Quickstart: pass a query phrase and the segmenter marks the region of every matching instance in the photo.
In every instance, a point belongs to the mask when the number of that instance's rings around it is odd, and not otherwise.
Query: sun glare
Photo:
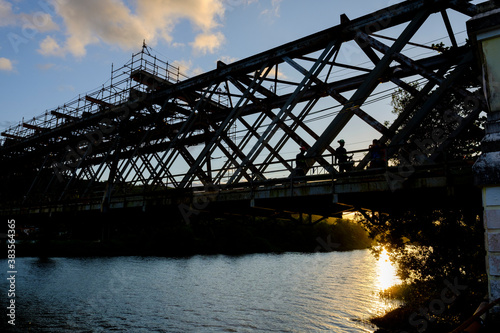
[[[385,248],[381,252],[378,259],[377,266],[377,286],[380,290],[384,290],[394,285],[399,283],[400,281],[396,274],[396,268],[390,260],[389,254]]]

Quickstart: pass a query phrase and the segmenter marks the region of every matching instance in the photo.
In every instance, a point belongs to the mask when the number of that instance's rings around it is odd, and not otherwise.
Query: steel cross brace
[[[401,88],[407,91],[413,95],[414,95],[418,94],[418,90],[416,88],[405,82],[399,78],[395,77],[391,74],[389,80]],[[361,48],[370,59],[375,65],[380,61],[380,59],[373,50],[372,48],[368,47],[368,45],[364,44],[359,41],[359,39],[356,39],[356,41]]]
[[[26,194],[23,199],[23,204],[26,202],[29,197],[31,192],[39,180],[44,170],[45,172],[45,167],[47,163],[49,160],[49,155],[46,155],[42,164],[39,168],[39,170],[35,178],[32,182]]]
[[[235,167],[239,165],[236,159],[236,157],[242,160],[246,157],[245,156],[242,150],[243,147],[238,146],[227,136],[227,132],[221,132],[221,138],[228,146],[233,152],[233,155],[226,149],[220,141],[215,141],[217,146],[225,155],[228,159],[228,163],[223,167],[228,169],[231,162]],[[264,175],[258,171],[256,167],[252,166],[251,168],[253,173],[261,179],[265,179]],[[246,121],[240,117],[238,120],[243,124],[248,127],[249,130],[248,134],[250,135],[253,129],[250,126]],[[245,178],[249,181],[253,178],[248,175],[249,174],[244,174]],[[213,128],[217,128],[213,125],[212,126]],[[223,175],[219,178],[222,179]]]
[[[439,84],[443,83],[443,78],[438,76],[433,72],[428,70],[414,61],[408,57],[400,53],[394,53],[394,59],[404,65],[410,68],[414,69],[422,76],[428,79],[428,80],[432,80]],[[378,50],[382,52],[388,52],[389,47],[365,34],[360,33],[359,38],[365,41]],[[457,92],[458,92],[464,97],[470,97],[470,93],[462,88],[456,88]]]
[[[293,109],[300,99],[300,97],[312,83],[311,76],[315,76],[316,73],[320,73],[330,59],[336,51],[336,47],[337,42],[335,41],[329,43],[310,70],[286,102],[281,108],[277,115],[268,126],[263,134],[249,152],[248,157],[242,162],[243,168],[238,168],[229,181],[230,184],[238,182],[241,177],[240,174],[247,165],[253,163],[264,147],[263,143],[264,141],[268,142],[276,132],[278,128],[278,121],[281,120],[282,122]],[[287,57],[283,58],[286,62]]]
[[[229,113],[224,120],[200,154],[194,164],[186,174],[180,183],[180,187],[185,187],[192,177],[191,175],[196,168],[206,159],[209,153],[211,154],[215,148],[214,143],[220,139],[220,135],[228,129],[236,120],[242,112],[244,107],[251,100],[247,97],[253,95],[253,94],[263,82],[262,78],[267,76],[271,69],[266,62],[261,67],[260,71],[258,71],[252,83],[238,101],[233,109]]]
[[[326,148],[334,139],[351,119],[354,113],[348,111],[357,105],[361,106],[378,84],[379,80],[390,65],[393,60],[393,55],[401,50],[426,20],[429,15],[428,10],[422,9],[416,15],[389,50],[370,73],[365,80],[344,106],[340,112],[325,130],[321,136],[306,154],[306,158],[313,158],[318,155],[321,155]]]
[[[201,106],[204,101],[211,101],[212,96],[218,85],[218,83],[214,89],[209,89],[201,96],[199,100],[196,104],[188,118],[183,124],[181,128],[174,138],[170,142],[161,159],[165,163],[159,163],[154,169],[152,175],[149,180],[152,180],[153,184],[155,180],[161,183],[161,178],[163,178],[162,171],[157,169],[163,165],[168,164],[170,161],[175,160],[174,156],[177,155],[175,150],[172,148],[176,147],[178,142],[186,137],[190,133],[190,129],[193,125],[196,120],[197,113],[196,111],[201,109]],[[199,171],[197,166],[192,172]],[[187,97],[185,98],[188,100],[191,98]],[[145,186],[148,182],[146,180]],[[167,173],[166,169],[164,172]]]
[[[362,36],[367,36],[367,34],[362,32],[363,31],[358,31],[355,36],[354,40],[357,44],[359,46],[372,62],[376,66],[380,60],[379,56],[377,55],[367,42],[361,39]],[[389,80],[394,83],[400,87],[413,94],[417,93],[416,89],[410,85],[398,78],[390,74]],[[389,49],[388,48],[380,53],[387,53]],[[346,16],[344,20],[349,20]],[[412,42],[408,44],[413,44]],[[384,133],[379,130],[379,132]]]
[[[478,101],[480,105],[477,105],[476,109],[468,116],[460,122],[460,127],[455,130],[450,136],[448,136],[446,141],[442,143],[440,147],[433,153],[431,160],[434,160],[439,152],[442,152],[445,147],[449,145],[452,139],[454,138],[473,121],[480,111],[487,109],[483,98],[477,98],[477,96],[473,96],[471,92],[459,87],[454,87],[453,85],[449,88],[458,92],[462,97]],[[416,63],[407,57],[401,54],[396,54],[394,58],[402,64],[412,68],[416,68],[422,75],[435,83],[442,84],[445,79],[426,69]],[[364,34],[360,34],[360,38],[380,51],[385,51],[389,48],[383,44]]]
[[[178,151],[183,157],[186,162],[190,165],[194,164],[194,159],[185,146],[181,145],[176,145],[175,147]],[[174,180],[171,176],[169,169],[163,161],[156,152],[153,154],[159,166],[169,175],[166,176],[172,178],[172,183],[175,184]],[[210,177],[201,170],[200,169],[199,174],[200,178],[205,184],[210,183]],[[153,179],[157,179],[158,177],[156,174],[156,168],[151,165],[150,174]],[[170,133],[166,134],[170,141],[174,140],[174,137]],[[159,184],[162,184],[161,177],[158,181]],[[152,114],[153,112],[149,107],[148,109]],[[164,108],[160,111],[160,112],[164,112]],[[160,114],[160,119],[162,116]],[[154,185],[156,184],[151,184]]]
[[[69,187],[69,186],[75,178],[79,178],[75,175],[77,174],[77,170],[80,169],[79,177],[81,175],[84,169],[85,168],[80,168],[81,165],[89,153],[92,149],[92,144],[91,146],[90,142],[84,154],[80,159],[77,164],[74,168],[72,172],[72,176],[67,182],[62,192],[59,197],[58,201],[61,201]]]
[[[308,104],[305,108],[306,112],[302,112],[298,117],[289,111],[288,116],[294,121],[290,127],[283,121],[279,119],[278,124],[282,130],[290,136],[283,136],[281,140],[285,138],[283,144],[278,143],[273,149],[267,142],[264,143],[266,148],[271,152],[271,155],[267,156],[259,171],[263,173],[266,169],[268,164],[272,161],[273,157],[275,157],[290,171],[294,170],[279,154],[279,152],[288,139],[292,138],[300,146],[306,143],[305,141],[297,135],[295,131],[299,126],[315,139],[319,137],[312,129],[303,123],[303,120],[307,115],[312,105]],[[263,87],[261,87],[260,93],[269,98],[278,97],[275,93]],[[272,112],[270,108],[262,107],[264,108],[263,112],[272,120],[278,117]],[[248,85],[248,79],[238,77],[238,80]],[[242,90],[241,84],[232,80],[233,84]],[[296,63],[287,57],[285,60],[290,64]],[[302,74],[307,76],[307,70],[303,69]],[[259,103],[255,99],[253,103]],[[254,135],[259,139],[260,135]],[[308,60],[317,61],[311,58]],[[329,152],[334,153],[334,149]],[[275,72],[277,76],[277,68]]]
[[[449,75],[426,101],[419,110],[405,126],[405,127],[392,138],[390,146],[388,148],[387,157],[389,158],[395,153],[395,147],[403,143],[409,136],[417,126],[421,124],[426,115],[438,104],[441,97],[449,88],[453,86],[454,82],[464,71],[473,58],[472,52],[469,52],[459,65],[455,68],[453,72]]]
[[[304,128],[314,139],[318,139],[318,135],[314,132],[306,130],[310,128],[302,122],[319,100],[319,96],[317,98],[309,100],[307,104],[303,109],[298,116],[293,115],[294,121],[290,127],[293,132],[302,124],[305,126]],[[275,150],[279,152],[283,148],[290,138],[290,137],[286,136],[282,136],[275,146]],[[262,165],[260,169],[263,173],[267,168],[267,167],[272,160],[272,156],[267,156]],[[334,149],[330,149],[330,153],[334,153]]]
[[[357,105],[350,108],[349,111],[351,111],[363,120],[368,124],[381,133],[387,135],[392,134],[387,128],[372,117],[367,113],[360,108],[359,105]],[[348,102],[347,98],[346,98],[337,92],[333,89],[327,88],[327,84],[315,76],[313,79],[318,86],[324,86],[328,94],[335,99],[335,100],[343,105],[347,104]],[[295,68],[300,71],[304,73],[305,69],[297,63],[290,59],[288,62]],[[315,134],[315,138],[317,139],[320,137]],[[326,149],[332,148],[329,145]]]
[[[264,142],[265,147],[269,150],[272,155],[282,162],[282,164],[290,170],[292,169],[288,164],[279,154],[268,142]],[[240,116],[239,120],[249,131],[252,135],[258,139],[260,139],[260,135],[259,135],[254,127],[253,127]],[[230,78],[230,80],[235,87],[241,91],[245,90],[244,86],[238,81],[246,81],[244,78],[240,79]],[[258,91],[263,94],[269,97],[277,97],[274,93],[261,86]],[[276,117],[272,111],[263,106],[262,110],[263,114],[267,116],[268,118],[273,119]],[[249,97],[253,103],[258,104],[259,100],[254,96]],[[261,180],[266,179],[263,175],[259,170],[255,169],[257,170],[257,174]],[[291,129],[288,133],[293,136],[299,137]],[[280,123],[284,130],[288,129],[285,123]],[[243,161],[247,156],[242,156]],[[253,165],[251,168],[255,168]]]
[[[391,125],[389,129],[392,133],[396,133],[402,125],[407,118],[411,116],[411,115],[419,103],[424,102],[428,99],[428,95],[437,83],[429,81],[418,93],[412,100],[398,116]],[[369,156],[367,155],[360,161],[356,167],[357,170],[361,170],[368,164],[369,160]],[[380,138],[380,143],[386,144],[394,135],[388,136],[385,135]],[[450,68],[446,67],[438,71],[438,75],[444,75]]]
[[[264,172],[266,164],[270,163],[273,157],[276,157],[289,171],[293,170],[291,165],[279,155],[279,151],[272,147],[267,141],[263,141],[263,145],[272,153],[266,160],[267,161],[260,170],[260,172]],[[282,119],[278,119],[277,124],[288,136],[287,138],[292,138],[299,146],[306,142],[295,132],[295,129],[290,128]],[[292,113],[288,113],[289,117],[294,121],[293,125],[301,126],[306,132],[314,137],[318,136],[307,126],[294,115]],[[248,128],[257,139],[260,139],[261,137],[247,122],[240,118],[240,122],[242,122],[244,126]],[[263,107],[263,112],[269,119],[273,120],[278,118],[270,109]],[[276,95],[270,91],[264,88],[262,88],[260,92],[270,97],[275,97]],[[231,81],[238,89],[242,90],[243,88],[240,83],[235,80]],[[253,102],[255,103],[259,103],[254,97]]]
[[[242,151],[251,139],[253,134],[250,130],[246,132],[244,136],[240,142],[237,146],[238,151]],[[220,182],[226,173],[225,169],[229,169],[230,164],[231,166],[231,161],[227,160],[224,164],[222,168],[218,173],[216,177],[219,181]],[[259,128],[264,120],[265,120],[265,115],[262,113],[260,113],[254,123],[253,127],[255,128]],[[239,163],[235,161],[232,165],[239,166]],[[257,174],[261,173],[258,169]],[[245,175],[246,178],[249,175]]]

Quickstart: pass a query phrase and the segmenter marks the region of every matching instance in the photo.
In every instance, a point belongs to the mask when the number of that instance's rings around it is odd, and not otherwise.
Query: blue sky
[[[157,56],[177,65],[189,76],[215,68],[218,59],[228,62],[240,59],[338,24],[340,14],[345,13],[352,19],[399,2],[392,0],[356,0],[350,1],[324,0],[86,0],[0,0],[0,115],[0,130],[17,123],[23,119],[30,119],[100,86],[110,78],[111,65],[120,66],[127,62],[133,53],[140,51],[144,39]],[[431,26],[425,34],[417,38],[419,42],[425,43],[447,35],[442,25],[435,29]],[[342,53],[345,61],[354,65],[363,60],[356,54]],[[456,31],[463,30],[464,17],[452,15],[451,19],[460,23]],[[467,36],[463,33],[457,37],[462,39]]]

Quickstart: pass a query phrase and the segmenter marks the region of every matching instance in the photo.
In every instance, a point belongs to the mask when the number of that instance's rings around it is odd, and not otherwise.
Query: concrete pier
[[[490,301],[500,298],[500,9],[496,9],[476,16],[467,22],[468,32],[471,40],[475,42],[478,50],[477,54],[481,65],[483,80],[483,86],[488,103],[488,111],[485,136],[481,145],[482,154],[474,165],[475,183],[482,188],[484,215],[486,262],[489,285],[489,295]],[[500,312],[498,305],[493,311],[497,313]]]

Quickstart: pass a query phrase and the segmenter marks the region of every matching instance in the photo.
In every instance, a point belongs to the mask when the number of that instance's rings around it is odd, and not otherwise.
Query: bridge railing
[[[334,154],[325,154],[320,157],[325,160],[330,162],[328,166],[333,167],[334,171],[332,172],[316,162],[307,172],[305,176],[294,176],[294,171],[296,168],[296,160],[295,158],[283,160],[291,167],[290,169],[285,167],[282,161],[273,161],[265,164],[261,163],[254,164],[254,167],[259,170],[265,170],[262,174],[267,180],[274,179],[298,179],[311,176],[318,176],[325,175],[337,177],[341,174],[339,171],[339,163],[336,163],[335,156]],[[360,149],[360,150],[347,151],[347,156],[352,157],[351,161],[354,170],[360,161],[361,162],[370,151],[367,149]],[[175,187],[174,181],[180,181],[185,175],[185,173],[177,173],[175,174],[170,174],[168,178],[161,179],[161,181],[165,187]],[[226,176],[221,179],[216,180],[215,184],[225,186],[226,186],[231,174],[229,171]],[[246,184],[250,181],[263,181],[253,173],[249,175],[250,180],[243,178],[240,183]],[[202,182],[197,180],[189,184],[189,187],[197,187],[202,186]],[[211,170],[211,174],[218,174],[223,170],[216,168]],[[133,186],[142,186],[139,180],[131,184]],[[234,186],[238,186],[236,183]]]
[[[266,173],[264,173],[265,179],[260,179],[251,173],[249,181],[244,179],[240,182],[235,184],[228,184],[223,180],[214,185],[218,186],[231,188],[248,186],[248,183],[259,184],[266,184],[287,182],[299,180],[303,182],[324,180],[333,181],[357,175],[366,175],[371,174],[375,175],[389,171],[395,175],[401,173],[401,167],[406,171],[404,173],[406,177],[409,169],[429,172],[439,170],[439,172],[455,167],[462,168],[465,166],[469,169],[473,164],[476,157],[458,159],[444,159],[437,163],[429,160],[425,163],[420,163],[416,161],[412,164],[403,166],[392,160],[387,161],[381,166],[371,166],[370,149],[361,149],[347,152],[348,156],[352,156],[352,168],[344,172],[339,171],[339,163],[335,163],[335,154],[325,154],[321,156],[325,161],[330,161],[330,165],[334,168],[333,172],[316,162],[307,172],[305,176],[296,176],[293,171],[296,166],[296,162],[294,158],[285,160],[292,166],[292,170],[283,167],[282,162],[276,161],[265,164],[255,164],[256,169],[267,165]],[[202,190],[205,186],[199,181],[191,182],[189,187],[195,189]],[[360,162],[364,162],[367,157],[369,160],[367,164],[360,168]],[[173,177],[181,179],[185,174],[177,174]],[[217,173],[220,169],[215,169],[211,171]],[[166,187],[172,184],[165,182]]]
[[[350,182],[361,183],[373,181],[382,181],[390,183],[392,181],[386,177],[386,173],[398,174],[398,165],[392,165],[382,168],[369,168],[342,173],[333,174],[309,174],[305,176],[295,177],[283,177],[269,178],[265,180],[256,180],[242,182],[234,184],[204,185],[200,183],[192,183],[190,188],[186,189],[194,194],[200,194],[205,193],[209,195],[226,191],[245,191],[251,189],[256,190],[261,189],[281,187],[292,188],[296,186],[304,187],[324,183],[334,183],[340,180]],[[412,175],[405,174],[406,177],[398,180],[404,182],[414,176],[418,179],[423,178],[450,177],[461,180],[456,184],[462,184],[467,179],[471,177],[471,171],[474,160],[464,160],[444,161],[440,163],[425,165],[414,165]],[[391,183],[387,186],[391,188]]]

